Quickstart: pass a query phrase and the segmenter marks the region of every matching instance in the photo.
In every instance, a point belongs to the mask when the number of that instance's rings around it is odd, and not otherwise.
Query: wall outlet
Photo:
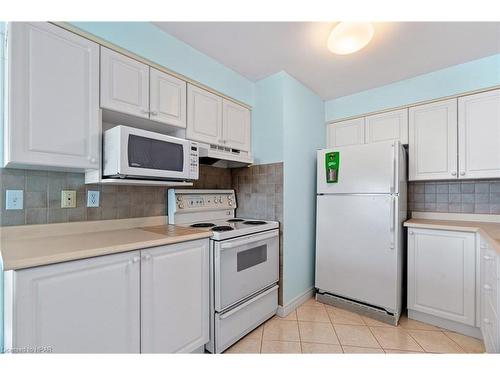
[[[6,210],[19,210],[23,209],[23,190],[6,190]]]
[[[72,190],[64,190],[62,191],[61,192],[61,208],[75,208],[76,206],[76,191]]]
[[[89,190],[88,192],[87,190],[87,207],[99,207],[99,200],[100,192],[98,191],[93,191]]]

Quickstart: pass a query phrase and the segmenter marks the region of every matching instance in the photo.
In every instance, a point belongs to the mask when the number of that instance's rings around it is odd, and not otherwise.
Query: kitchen
[[[404,353],[499,353],[500,191],[500,22],[296,22],[241,23],[211,22],[2,22],[2,102],[1,235],[2,351],[6,353],[310,353]],[[322,31],[321,50],[302,60],[294,57],[292,50],[310,42],[302,37],[313,29]],[[440,37],[412,52],[422,54],[411,66],[402,65],[408,41],[426,40],[439,32]],[[354,33],[364,41],[352,51],[341,51],[343,34]],[[393,63],[385,70],[371,64],[392,51]],[[458,35],[464,40],[462,48],[449,46]],[[246,42],[236,46],[233,33]],[[450,51],[431,58],[446,45]],[[281,44],[274,55],[263,53]]]

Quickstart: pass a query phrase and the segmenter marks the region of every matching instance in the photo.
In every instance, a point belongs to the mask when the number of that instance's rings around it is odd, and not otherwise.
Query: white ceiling
[[[347,95],[457,64],[494,54],[500,52],[500,23],[470,22],[403,22],[375,24],[375,35],[371,43],[362,50],[351,55],[333,55],[325,48],[328,34],[335,23],[309,22],[154,22],[158,27],[253,81],[260,80],[283,69],[326,100]]]

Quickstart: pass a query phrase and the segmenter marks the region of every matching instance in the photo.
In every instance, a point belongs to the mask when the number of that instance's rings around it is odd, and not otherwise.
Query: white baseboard
[[[283,306],[279,305],[276,314],[280,317],[285,317],[313,296],[314,296],[315,292],[314,288],[312,286],[311,288],[307,290],[302,294],[296,297],[291,301],[287,304]]]

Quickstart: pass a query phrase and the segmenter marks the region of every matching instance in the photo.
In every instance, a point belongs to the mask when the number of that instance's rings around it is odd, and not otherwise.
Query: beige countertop
[[[407,227],[435,229],[474,232],[479,232],[483,238],[487,241],[496,252],[500,255],[500,223],[494,222],[471,221],[453,220],[444,220],[416,218],[413,218],[406,221],[404,224]]]
[[[163,224],[159,220],[139,222],[128,221],[129,225],[116,225],[113,220],[109,223],[101,222],[93,222],[99,226],[99,230],[92,230],[93,227],[87,224],[67,226],[71,224],[51,225],[58,226],[59,230],[55,230],[50,224],[42,226],[22,226],[25,228],[2,228],[2,236],[0,240],[0,251],[3,262],[4,270],[13,270],[74,260],[140,249],[211,237],[211,231]],[[160,224],[158,225],[145,226],[141,224]],[[30,227],[38,227],[30,231]]]

